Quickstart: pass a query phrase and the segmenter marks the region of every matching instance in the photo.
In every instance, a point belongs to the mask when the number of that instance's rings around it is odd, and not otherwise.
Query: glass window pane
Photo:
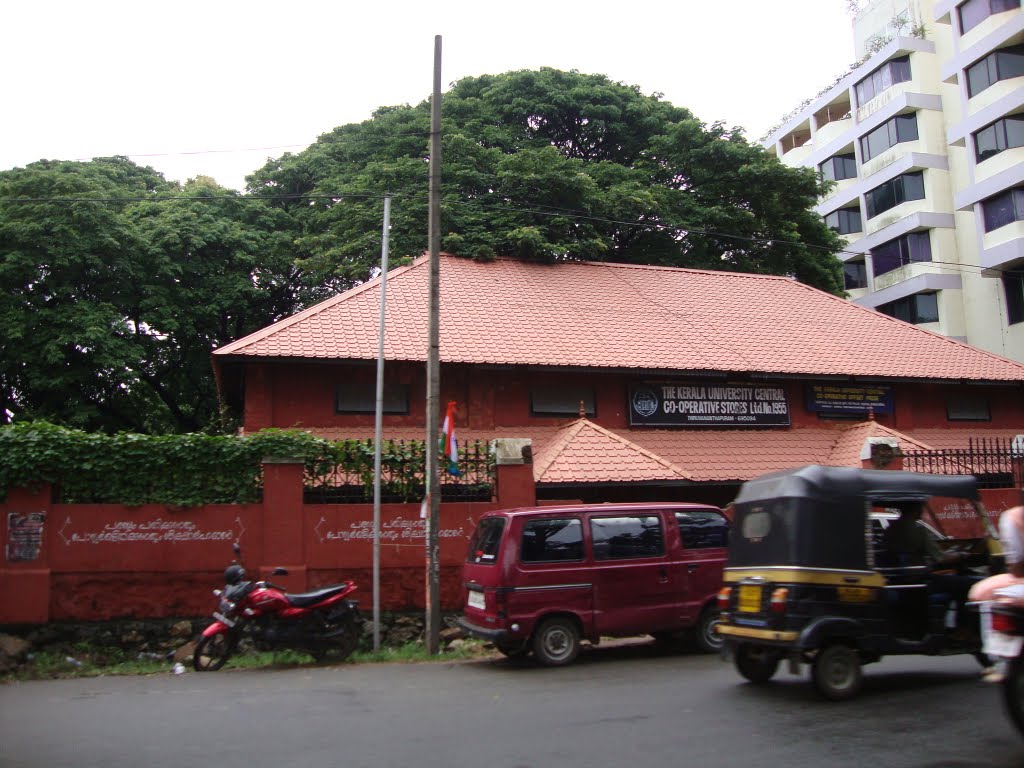
[[[659,517],[654,515],[607,518],[591,518],[591,531],[595,560],[623,559],[664,555],[663,534]]]
[[[483,518],[476,528],[469,542],[467,557],[467,562],[490,564],[495,563],[499,545],[505,524],[505,518],[501,517]]]
[[[907,249],[909,262],[931,262],[932,256],[930,245],[930,236],[928,232],[917,232],[911,233],[907,236]]]
[[[1012,195],[1009,191],[982,202],[982,206],[985,232],[989,232],[1011,223],[1014,219],[1014,208]]]
[[[915,301],[915,316],[913,322],[918,323],[938,322],[939,318],[936,293],[931,293],[927,294],[918,294],[912,297]]]
[[[904,82],[911,80],[911,72],[909,56],[906,56],[894,59],[890,62],[889,68],[891,72],[891,78],[893,83]]]
[[[863,262],[846,262],[844,265],[844,288],[848,290],[853,289],[865,288],[867,285],[866,264]]]
[[[958,10],[961,24],[961,29],[962,33],[966,33],[983,21],[989,14],[989,0],[970,0],[960,6]]]
[[[1024,264],[1020,264],[1016,269],[1004,273],[1002,279],[1006,299],[1008,324],[1015,324],[1024,322]]]
[[[1024,46],[1015,46],[1004,49],[995,52],[997,67],[997,75],[995,79],[1004,80],[1024,76]]]
[[[897,239],[880,245],[870,250],[874,274],[876,277],[892,271],[901,266],[900,247],[900,241]]]
[[[728,546],[728,535],[729,527],[728,520],[721,514],[711,511],[688,511],[675,513],[675,518],[679,526],[680,533],[684,548],[691,549],[698,549]]]
[[[1003,122],[1005,126],[1006,148],[1016,148],[1024,146],[1024,115],[1014,115],[1006,118]]]
[[[895,117],[895,122],[897,134],[897,141],[902,142],[913,141],[919,139],[917,117],[916,113],[903,115]]]
[[[902,201],[925,199],[922,171],[914,173],[905,174],[901,177],[902,181],[903,193]]]
[[[995,155],[1000,151],[997,145],[996,136],[996,126],[994,125],[983,129],[974,134],[976,159],[981,161]]]
[[[573,518],[526,521],[523,529],[520,558],[522,562],[578,561],[583,559],[582,527],[579,520]]]
[[[990,86],[992,82],[989,77],[988,66],[993,57],[989,56],[968,68],[966,70],[968,85],[968,92],[970,97],[975,96]]]

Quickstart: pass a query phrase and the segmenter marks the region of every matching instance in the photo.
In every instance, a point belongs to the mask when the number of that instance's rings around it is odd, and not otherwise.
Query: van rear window
[[[676,512],[675,517],[679,527],[684,548],[691,549],[722,547],[728,546],[729,523],[725,516],[717,512],[709,510],[705,511],[689,510],[684,512]]]
[[[496,560],[502,535],[506,521],[505,517],[490,517],[481,519],[469,541],[467,561],[471,563],[494,564]]]
[[[560,518],[528,521],[524,524],[522,538],[520,558],[522,562],[540,562],[579,561],[583,559],[583,548],[582,527],[579,520],[574,518]]]

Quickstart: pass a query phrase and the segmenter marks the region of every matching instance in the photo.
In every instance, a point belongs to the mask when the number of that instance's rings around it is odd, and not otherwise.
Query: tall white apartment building
[[[847,291],[854,302],[1024,363],[1024,15],[1020,0],[876,0],[865,3],[852,22],[856,51],[862,61],[832,87],[809,102],[764,140],[786,165],[813,167],[835,184],[816,209],[847,241],[842,258]]]

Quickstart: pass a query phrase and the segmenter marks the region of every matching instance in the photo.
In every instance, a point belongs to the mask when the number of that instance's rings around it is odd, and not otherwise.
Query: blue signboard
[[[806,389],[808,412],[836,415],[866,415],[870,409],[874,414],[891,414],[893,410],[893,394],[891,386],[881,385],[851,385],[836,383],[827,384],[809,384]]]

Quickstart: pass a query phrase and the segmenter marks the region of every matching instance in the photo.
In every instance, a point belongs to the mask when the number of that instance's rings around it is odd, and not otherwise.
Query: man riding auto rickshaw
[[[899,471],[865,470],[814,465],[766,475],[745,483],[733,504],[734,518],[719,607],[722,612],[719,631],[739,673],[754,684],[769,681],[783,659],[796,674],[802,664],[810,664],[815,687],[826,697],[837,701],[857,694],[862,681],[861,665],[895,654],[974,654],[983,664],[977,614],[963,609],[970,586],[998,568],[996,534],[981,505],[973,476],[945,476]],[[956,537],[946,534],[941,516],[956,518]]]

